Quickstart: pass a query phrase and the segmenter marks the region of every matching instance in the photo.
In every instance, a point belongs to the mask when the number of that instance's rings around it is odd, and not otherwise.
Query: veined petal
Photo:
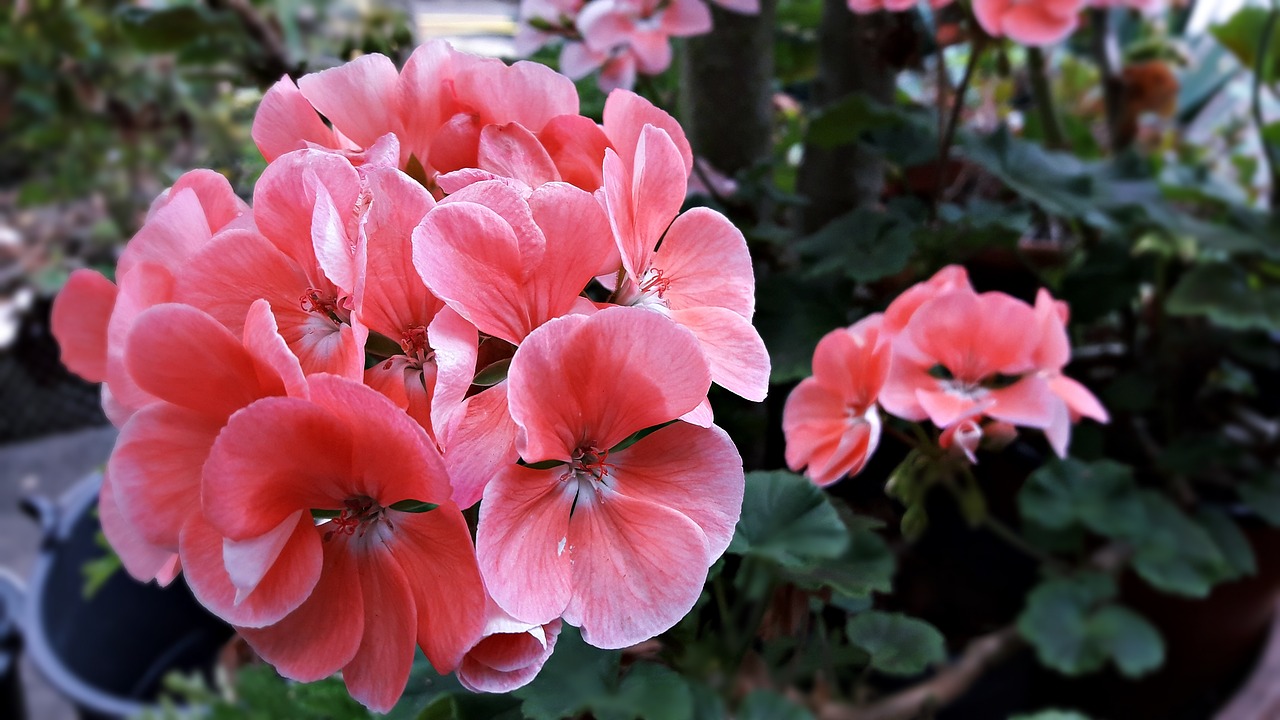
[[[567,553],[572,557],[573,596],[563,615],[566,622],[580,626],[585,642],[604,649],[627,647],[651,638],[670,628],[692,608],[702,590],[710,562],[705,535],[691,519],[675,510],[650,502],[637,500],[601,487],[597,493],[582,491],[569,530]]]
[[[583,441],[594,442],[599,449],[608,449],[639,430],[672,420],[694,409],[705,398],[711,376],[696,338],[662,314],[641,308],[611,307],[589,317],[569,316],[550,321],[528,336],[513,358],[508,382],[511,414],[524,433],[521,455],[528,463],[554,459],[566,460]]]
[[[297,83],[301,94],[340,131],[362,148],[371,146],[386,133],[399,131],[398,114],[398,72],[389,58],[377,53],[370,53],[336,67],[303,76]]]
[[[336,542],[322,543],[323,563],[319,578],[309,597],[296,609],[277,623],[258,629],[242,627],[236,629],[257,653],[285,677],[302,682],[313,682],[329,677],[348,664],[361,646],[365,623],[365,605],[361,584],[353,581],[359,572],[359,560],[340,539]]]
[[[194,514],[182,530],[180,546],[185,563],[186,580],[196,598],[207,608],[229,623],[242,627],[264,627],[276,623],[295,610],[310,596],[320,578],[324,555],[319,536],[309,515],[293,519],[284,545],[269,559],[251,593],[237,601],[237,590],[230,577],[224,554],[224,539],[200,514]]]
[[[413,659],[418,628],[414,594],[404,571],[380,538],[353,538],[342,541],[357,561],[357,577],[347,581],[358,580],[363,601],[363,633],[359,648],[350,662],[343,667],[343,679],[352,697],[376,712],[386,713],[393,707],[405,689]],[[418,558],[417,562],[432,562],[431,557]]]
[[[155,580],[159,586],[166,586],[182,571],[178,554],[169,549],[147,543],[122,515],[117,507],[109,470],[104,473],[99,496],[98,513],[104,535],[118,556],[129,575],[140,582]]]
[[[767,397],[770,373],[770,359],[763,341],[749,320],[728,309],[717,307],[700,307],[672,311],[671,316],[674,321],[692,331],[699,341],[709,366],[713,382],[755,403]]]
[[[562,483],[556,470],[540,471],[510,464],[486,485],[484,501],[481,505],[476,550],[479,566],[486,585],[495,602],[514,618],[533,624],[543,624],[560,616],[569,604],[572,592],[571,575],[573,571],[568,538],[574,487],[569,483]]]
[[[755,284],[751,260],[743,234],[723,215],[708,208],[693,208],[676,218],[658,250],[653,262],[670,284],[663,296],[674,310],[699,307],[721,307],[731,310],[749,320],[753,317],[755,306]]]
[[[79,269],[72,272],[64,286],[54,299],[51,316],[51,330],[60,347],[60,359],[73,372],[90,382],[99,383],[106,379],[108,327],[118,292],[116,285],[96,271]]]
[[[732,538],[740,514],[744,487],[742,461],[733,442],[724,431],[717,427],[704,428],[677,422],[648,435],[629,448],[609,456],[608,463],[614,467],[610,472],[614,490],[623,495],[665,506],[677,511],[694,521],[706,536],[709,561],[713,561],[723,553]]]
[[[256,145],[268,163],[289,152],[307,147],[310,142],[325,147],[336,147],[337,143],[331,130],[323,122],[312,105],[300,92],[292,79],[286,76],[274,84],[264,95],[254,116],[251,134]]]

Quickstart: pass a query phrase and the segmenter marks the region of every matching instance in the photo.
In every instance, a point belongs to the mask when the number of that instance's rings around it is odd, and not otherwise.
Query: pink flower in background
[[[852,12],[860,14],[868,14],[882,11],[901,12],[912,10],[918,5],[918,0],[848,0],[848,7]],[[938,9],[949,5],[955,0],[928,0],[931,8]]]
[[[1046,429],[1051,423],[1056,399],[1044,379],[1035,375],[1032,357],[1038,338],[1026,330],[1038,327],[1032,307],[1001,293],[977,294],[967,289],[957,289],[934,296],[920,306],[905,329],[894,340],[892,367],[880,399],[888,412],[914,422],[929,418],[939,429],[980,414],[1017,425]]]
[[[607,308],[590,317],[568,316],[547,323],[527,337],[511,362],[510,410],[520,428],[520,455],[527,463],[562,462],[548,470],[510,464],[485,487],[477,538],[477,555],[488,587],[496,603],[515,618],[534,625],[560,618],[581,628],[585,641],[602,648],[626,647],[668,629],[694,605],[711,564],[728,547],[740,510],[744,481],[741,462],[731,441],[721,430],[675,422],[622,449],[615,447],[636,431],[668,423],[694,409],[705,396],[711,379],[694,336],[662,315],[633,308]]]
[[[310,400],[277,397],[259,401],[234,416],[214,446],[204,474],[203,494],[209,530],[183,544],[186,565],[200,564],[208,581],[201,600],[247,601],[262,593],[274,610],[288,610],[279,621],[238,628],[242,636],[286,677],[310,682],[340,671],[351,695],[375,711],[389,711],[404,690],[417,641],[437,671],[452,672],[481,636],[485,620],[485,597],[465,520],[450,498],[450,486],[441,459],[422,429],[387,399],[365,386],[332,376],[310,377]],[[403,512],[394,508],[405,500],[436,504],[427,512]],[[333,511],[334,518],[317,525],[312,512]]]
[[[1019,43],[1032,46],[1045,46],[1055,44],[1063,40],[1076,29],[1079,14],[1086,0],[974,0],[973,7],[974,15],[984,30],[994,37],[1007,37]]]
[[[713,27],[709,8],[700,0],[594,0],[585,7],[578,16],[577,25],[586,46],[596,52],[610,52],[619,47],[627,47],[634,55],[638,71],[650,75],[661,73],[669,66],[672,58],[670,37],[684,37],[706,33]]]
[[[689,166],[679,148],[666,132],[651,125],[645,125],[629,163],[611,149],[606,151],[603,198],[626,273],[614,293],[614,303],[648,308],[666,315],[693,332],[701,344],[716,383],[749,400],[760,401],[767,395],[770,363],[766,348],[750,321],[754,313],[754,277],[745,238],[729,220],[711,209],[698,208],[679,214],[687,189]]]
[[[896,336],[905,328],[921,305],[936,296],[957,289],[972,290],[965,267],[958,265],[950,265],[941,269],[926,281],[917,283],[903,292],[889,304],[884,313],[882,332],[889,336]]]
[[[1084,416],[1101,423],[1109,423],[1109,414],[1094,395],[1080,383],[1064,375],[1062,371],[1070,361],[1070,347],[1066,329],[1069,311],[1065,303],[1054,300],[1047,290],[1041,289],[1037,295],[1034,311],[1041,337],[1032,357],[1038,375],[1047,382],[1050,390],[1061,402],[1050,425],[1044,430],[1057,455],[1065,457],[1072,424]]]
[[[1110,8],[1129,8],[1140,12],[1146,15],[1154,15],[1167,9],[1168,5],[1167,0],[1085,0],[1086,5],[1093,7]]]
[[[499,607],[489,598],[487,610],[488,614],[482,637],[465,655],[457,671],[458,679],[463,686],[474,692],[503,693],[525,685],[535,677],[552,653],[562,626],[561,620],[556,619],[544,624],[533,624],[517,621]]]
[[[786,462],[795,472],[807,468],[806,475],[818,485],[828,485],[846,476],[859,473],[878,445],[881,428],[877,400],[889,370],[891,356],[890,341],[882,331],[883,316],[872,315],[847,328],[838,329],[829,333],[819,342],[813,357],[813,376],[805,379],[793,390],[784,407],[783,428],[786,439]]]

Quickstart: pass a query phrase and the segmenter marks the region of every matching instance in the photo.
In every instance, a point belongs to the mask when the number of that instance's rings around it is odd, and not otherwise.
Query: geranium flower
[[[887,411],[910,421],[929,419],[940,428],[979,414],[1023,426],[1046,428],[1051,424],[1056,400],[1045,379],[1036,374],[1032,356],[1039,339],[1032,330],[1039,327],[1032,307],[1001,293],[977,294],[967,289],[957,289],[934,296],[919,307],[904,330],[895,339],[890,373],[879,400]]]
[[[712,30],[712,20],[709,8],[699,0],[595,0],[583,8],[577,18],[577,26],[587,47],[595,52],[608,53],[619,47],[627,47],[634,57],[638,71],[650,75],[660,74],[670,65],[672,58],[670,37],[684,37],[702,34]]]
[[[973,13],[984,30],[993,37],[1008,37],[1018,43],[1033,46],[1048,46],[1062,41],[1076,29],[1079,14],[1086,0],[974,0]]]
[[[890,341],[882,331],[883,316],[872,315],[847,328],[841,328],[829,333],[819,342],[813,357],[813,376],[805,379],[793,390],[784,407],[783,428],[786,439],[786,458],[788,466],[795,472],[807,467],[806,474],[817,485],[828,485],[846,476],[859,473],[877,447],[881,430],[881,421],[876,402],[889,370],[891,356]]]
[[[740,231],[722,215],[699,207],[677,216],[686,194],[689,169],[675,142],[662,130],[649,124],[641,133],[632,162],[626,164],[615,150],[606,150],[604,200],[626,274],[613,294],[616,304],[640,306],[661,312],[692,331],[701,344],[716,383],[749,400],[760,401],[767,395],[770,363],[767,350],[750,321],[754,312],[754,279],[748,247]]]
[[[672,421],[696,407],[706,394],[711,379],[694,336],[662,315],[633,308],[607,308],[590,317],[570,316],[550,321],[529,335],[511,360],[510,410],[520,429],[520,455],[527,463],[562,462],[548,469],[509,464],[485,488],[477,537],[477,553],[487,586],[498,605],[520,621],[538,625],[559,617],[581,628],[585,641],[602,648],[627,647],[668,629],[694,606],[710,565],[727,547],[740,511],[744,482],[740,457],[724,431],[675,422],[622,449],[616,446],[634,433]]]
[[[1088,417],[1100,423],[1109,423],[1109,414],[1095,396],[1082,384],[1063,374],[1062,370],[1070,362],[1071,356],[1066,327],[1070,312],[1065,303],[1054,300],[1047,290],[1041,288],[1037,295],[1034,311],[1041,337],[1033,353],[1032,360],[1038,375],[1046,381],[1050,391],[1062,401],[1045,433],[1057,455],[1065,457],[1072,424],[1082,417]]]
[[[559,619],[543,624],[533,624],[517,621],[499,607],[489,598],[487,604],[487,617],[482,637],[465,655],[457,671],[457,678],[463,686],[474,692],[504,693],[525,685],[535,677],[554,650],[562,625]]]
[[[237,413],[218,437],[204,472],[203,495],[207,525],[183,536],[183,555],[189,577],[202,577],[200,600],[215,609],[257,600],[273,613],[237,630],[257,652],[286,677],[306,682],[321,679],[340,670],[352,696],[375,711],[387,712],[405,688],[417,641],[438,672],[452,672],[480,636],[484,622],[485,597],[465,520],[450,498],[450,487],[442,460],[422,429],[384,396],[360,384],[325,374],[309,377],[310,400],[268,397]],[[436,506],[427,512],[405,512],[397,508],[409,500]],[[329,511],[334,517],[317,525],[317,511]]]

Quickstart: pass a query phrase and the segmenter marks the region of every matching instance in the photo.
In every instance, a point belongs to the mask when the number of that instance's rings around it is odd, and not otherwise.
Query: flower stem
[[[965,97],[970,86],[979,60],[987,46],[987,37],[983,34],[978,34],[972,42],[969,58],[960,84],[956,90],[952,107],[940,138],[937,177],[935,192],[935,208],[942,203],[946,189],[947,165],[965,102]],[[938,53],[938,61],[941,68],[945,65],[943,49],[939,48]]]
[[[1054,149],[1068,149],[1065,132],[1055,106],[1046,60],[1042,49],[1035,47],[1028,47],[1027,54],[1029,77],[1034,101],[1040,113],[1046,145]]]

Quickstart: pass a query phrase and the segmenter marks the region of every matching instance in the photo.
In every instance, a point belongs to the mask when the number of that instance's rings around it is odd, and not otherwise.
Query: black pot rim
[[[45,631],[44,616],[40,600],[47,585],[53,562],[51,554],[47,548],[64,542],[68,539],[77,520],[92,508],[97,499],[102,480],[101,473],[95,473],[78,482],[63,495],[57,505],[60,511],[53,528],[53,536],[44,538],[46,549],[40,554],[30,580],[22,630],[25,649],[39,671],[57,691],[70,699],[76,706],[94,713],[124,717],[134,716],[149,708],[148,704],[110,694],[83,681],[70,670],[54,650]]]

